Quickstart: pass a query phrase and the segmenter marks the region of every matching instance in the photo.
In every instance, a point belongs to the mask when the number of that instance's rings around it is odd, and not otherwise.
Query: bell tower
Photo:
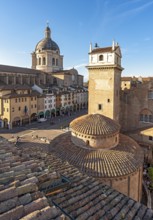
[[[97,47],[93,48],[92,49],[92,44],[90,44],[89,59],[89,65],[87,66],[89,74],[89,87],[88,114],[93,114],[98,113],[106,116],[118,122],[119,122],[120,100],[120,85],[121,73],[123,69],[121,66],[121,59],[122,57],[120,48],[118,44],[113,41],[112,46],[110,47],[99,48],[97,44],[95,46]]]

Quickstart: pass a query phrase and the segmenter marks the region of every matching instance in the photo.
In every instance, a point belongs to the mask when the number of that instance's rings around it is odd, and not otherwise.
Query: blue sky
[[[89,77],[85,67],[88,63],[88,54],[90,41],[94,44],[97,43],[101,47],[111,46],[113,39],[119,43],[122,53],[122,65],[125,69],[122,74],[124,76],[153,76],[153,0],[0,0],[0,64],[27,67],[31,67],[31,52],[35,50],[36,43],[44,37],[44,31],[47,21],[49,21],[49,25],[52,31],[52,39],[59,45],[61,53],[64,57],[64,69],[74,67],[78,69],[79,73],[85,75],[85,80]]]

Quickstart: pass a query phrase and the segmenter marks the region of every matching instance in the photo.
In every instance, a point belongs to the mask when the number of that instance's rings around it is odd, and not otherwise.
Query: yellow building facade
[[[0,96],[0,127],[4,128],[8,128],[10,129],[13,127],[17,126],[21,126],[30,122],[37,119],[37,93],[32,91],[28,86],[18,86],[16,89],[15,87],[9,88],[11,86],[5,86],[5,89],[1,87]]]

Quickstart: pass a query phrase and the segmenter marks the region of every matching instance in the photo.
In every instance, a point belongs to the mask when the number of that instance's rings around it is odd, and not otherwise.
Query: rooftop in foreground
[[[145,206],[101,183],[97,180],[79,172],[79,170],[65,160],[60,159],[53,150],[49,152],[47,151],[46,144],[42,144],[23,141],[18,148],[4,139],[1,139],[0,144],[0,219],[11,219],[15,220],[20,219],[25,220],[35,219],[39,220],[56,219],[78,219],[83,220],[88,219],[105,219],[109,220],[114,219],[144,219],[149,220],[153,219],[153,210],[149,209]],[[64,185],[61,181],[62,175],[69,181]],[[51,193],[47,196],[46,192],[49,187]]]

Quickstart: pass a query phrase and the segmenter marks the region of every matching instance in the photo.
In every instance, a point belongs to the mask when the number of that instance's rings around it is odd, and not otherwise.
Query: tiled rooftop
[[[88,114],[83,116],[82,116],[74,120],[70,123],[70,127],[73,132],[78,132],[76,133],[82,134],[96,136],[100,136],[100,138],[105,137],[112,135],[116,133],[119,133],[120,125],[118,124],[113,120],[103,115],[99,114]]]
[[[99,48],[98,46],[98,48],[94,48],[91,52],[90,54],[99,53],[112,52],[112,50],[113,52],[112,47]],[[115,46],[115,51],[118,47],[119,46]]]
[[[86,173],[90,176],[100,178],[111,178],[124,176],[134,172],[142,166],[143,160],[143,153],[137,143],[130,138],[120,134],[120,140],[118,146],[112,149],[108,150],[99,150],[87,149],[79,147],[73,144],[71,140],[70,133],[68,133],[58,137],[58,138],[54,139],[51,146],[51,150],[54,150],[58,156],[64,160],[67,160],[71,164],[78,168],[81,172]],[[139,157],[136,156],[139,154]]]
[[[44,72],[38,70],[22,67],[13,66],[5,65],[0,65],[0,72],[4,73],[3,72],[9,73],[10,71],[11,75],[13,73],[28,74],[39,74]]]
[[[97,220],[95,219],[109,220],[114,219],[149,220],[153,219],[153,210],[149,209],[142,204],[138,203],[122,194],[101,183],[97,180],[81,173],[80,173],[78,169],[68,163],[68,162],[57,157],[53,151],[49,152],[47,150],[47,145],[41,145],[40,143],[28,142],[23,142],[17,147],[3,139],[1,139],[0,144],[0,220],[19,220],[17,219],[28,220],[73,219],[77,219],[81,220],[90,219]],[[59,190],[52,190],[52,193],[48,197],[45,193],[46,187],[59,181],[61,173],[63,175],[71,181],[71,183],[64,187],[59,187]]]

